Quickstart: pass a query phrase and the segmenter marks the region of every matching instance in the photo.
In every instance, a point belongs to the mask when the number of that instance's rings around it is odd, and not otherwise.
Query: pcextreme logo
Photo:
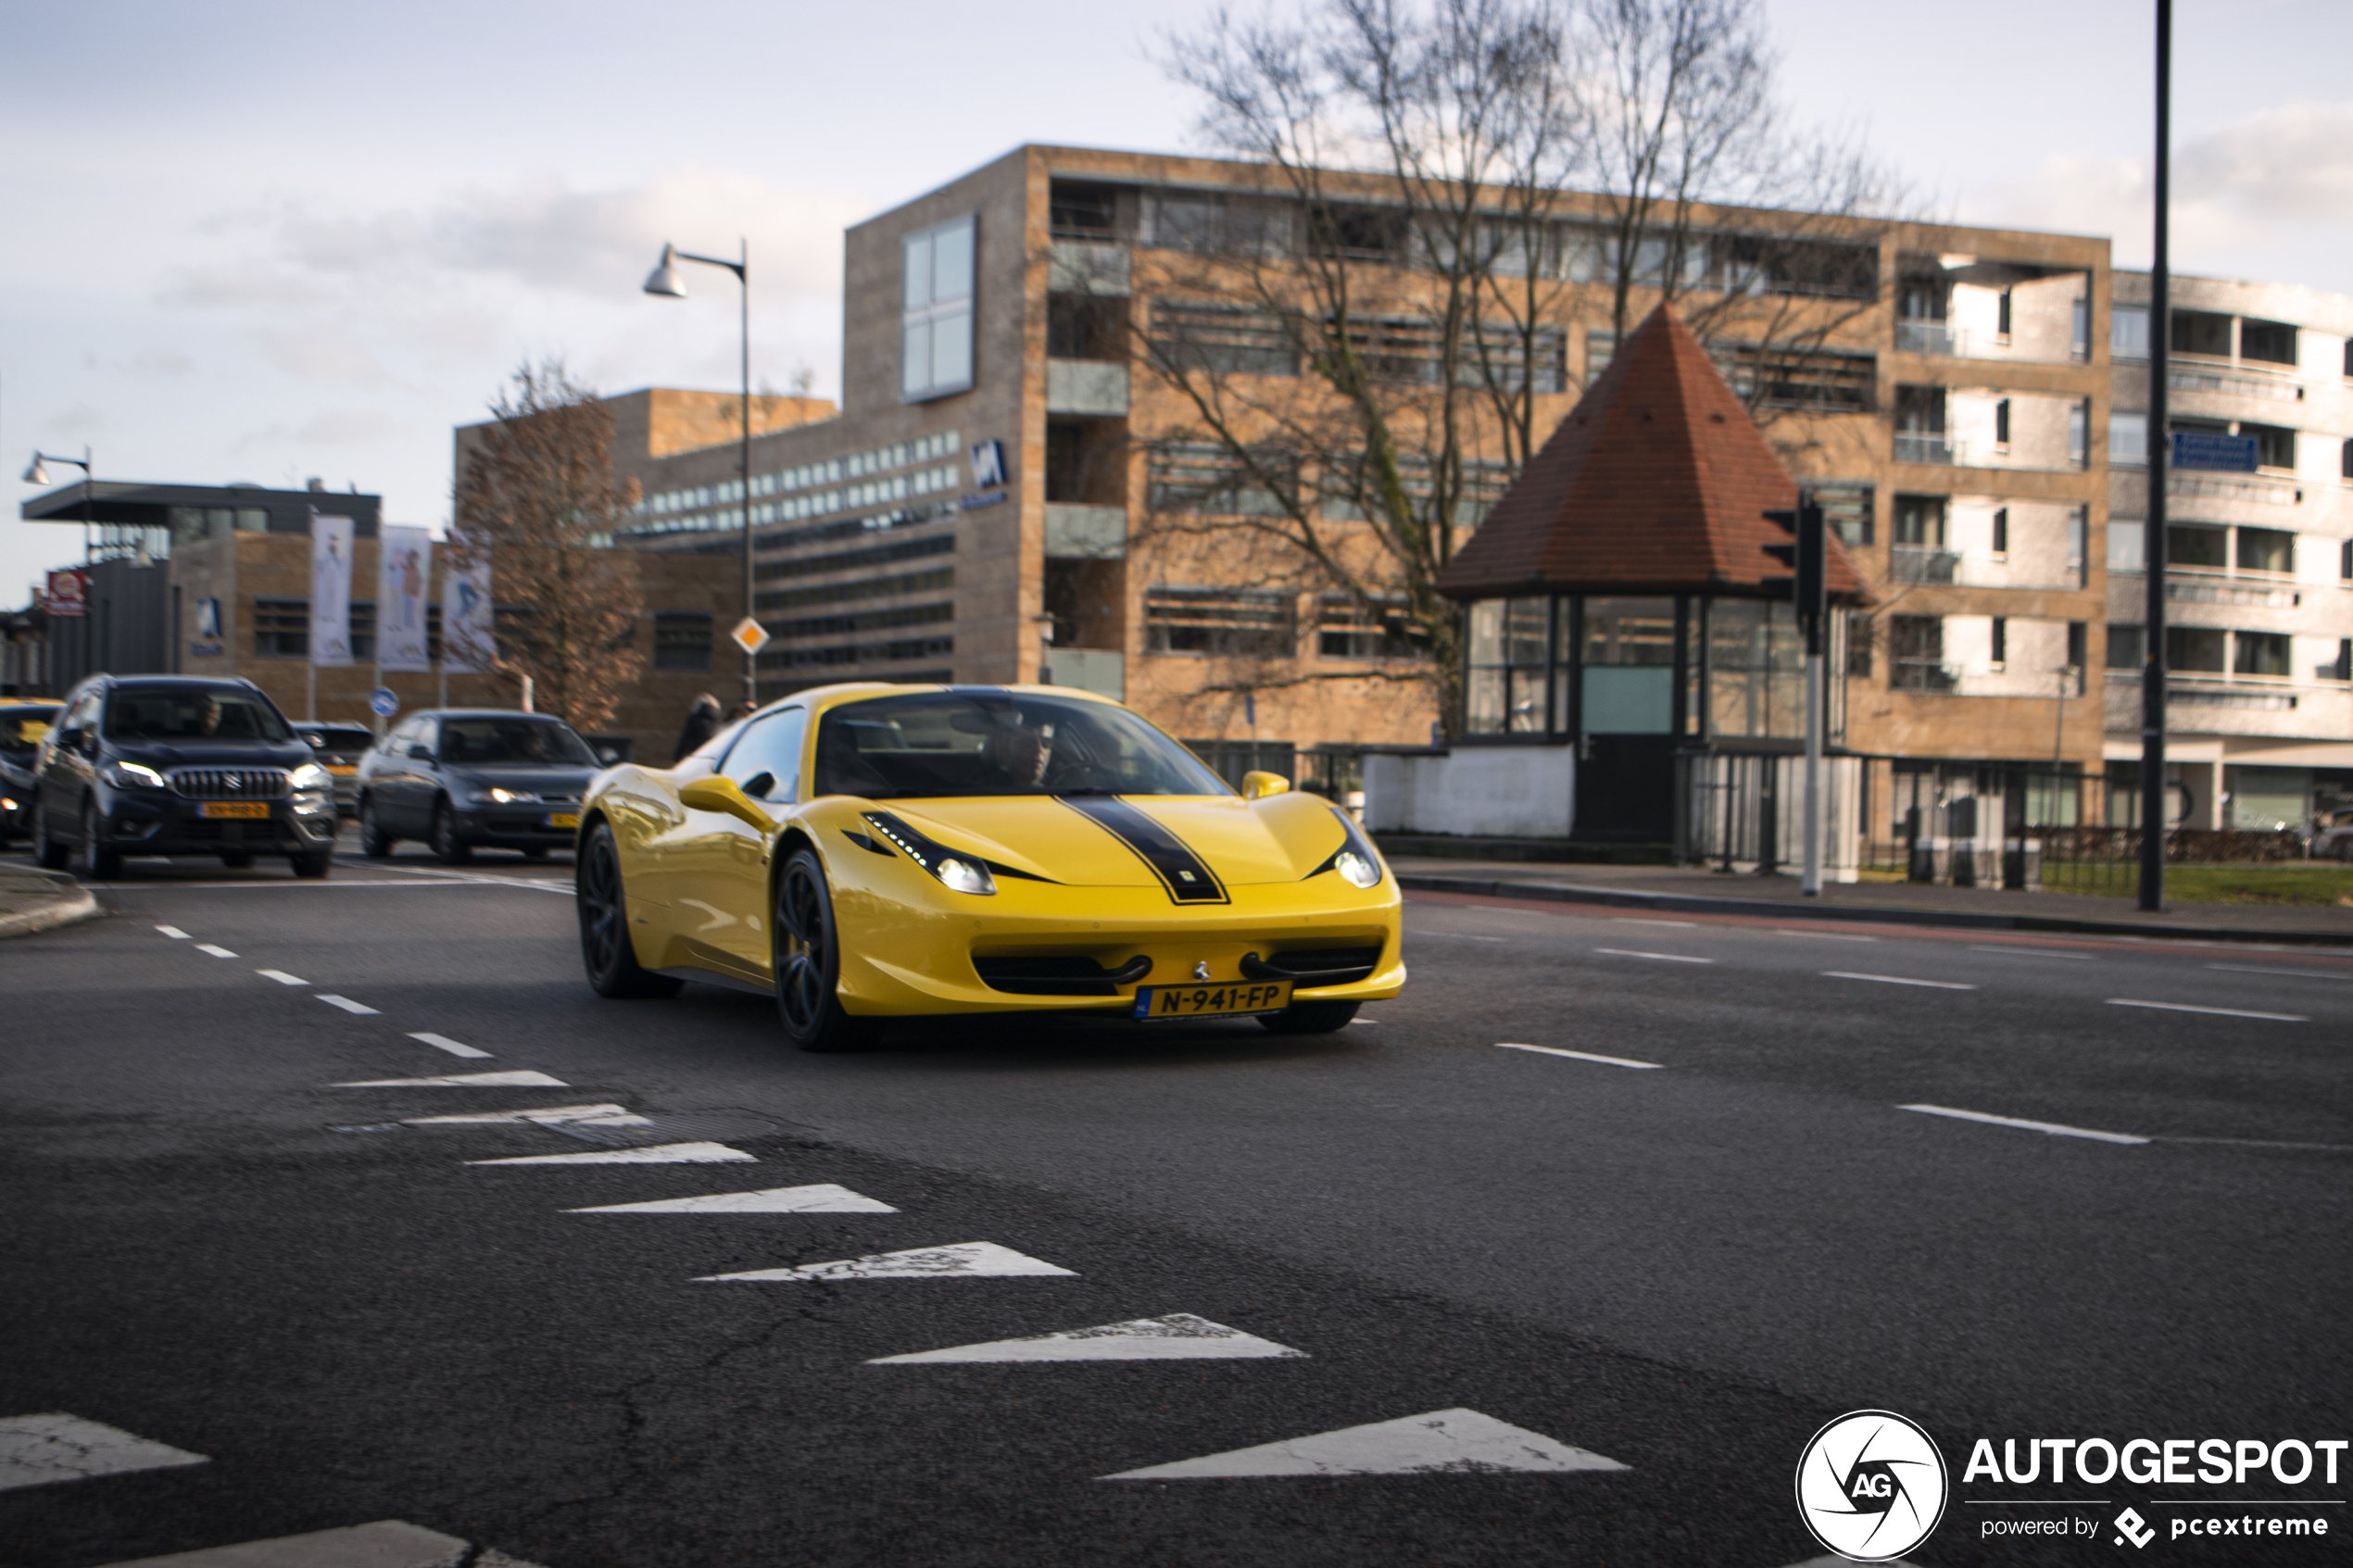
[[[1842,1415],[1818,1431],[1803,1450],[1796,1471],[1795,1492],[1800,1514],[1815,1537],[1832,1552],[1858,1562],[1887,1562],[1915,1549],[1931,1534],[1944,1512],[1949,1488],[1948,1473],[1937,1445],[1919,1424],[1892,1411],[1867,1410]]]

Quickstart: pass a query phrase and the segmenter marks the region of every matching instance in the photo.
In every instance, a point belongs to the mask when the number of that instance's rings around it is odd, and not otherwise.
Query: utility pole
[[[1823,752],[1824,702],[1823,633],[1827,612],[1825,519],[1810,489],[1801,489],[1794,510],[1767,510],[1765,518],[1792,535],[1791,544],[1764,546],[1765,552],[1791,568],[1792,577],[1765,579],[1768,596],[1791,599],[1805,645],[1805,751],[1802,795],[1802,842],[1801,893],[1807,897],[1820,896],[1821,866],[1819,776]]]
[[[2143,677],[2143,748],[2141,767],[2141,855],[2138,908],[2147,912],[2162,909],[2168,822],[2166,777],[2167,668],[2165,645],[2168,470],[2171,453],[2168,405],[2170,364],[2170,74],[2171,38],[2171,0],[2157,0],[2153,268],[2150,314],[2148,493],[2145,548],[2145,599]]]

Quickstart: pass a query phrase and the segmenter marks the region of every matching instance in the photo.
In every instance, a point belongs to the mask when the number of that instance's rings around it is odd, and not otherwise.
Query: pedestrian
[[[757,710],[758,705],[753,698],[744,698],[737,702],[728,715],[729,722],[738,721],[750,716]]]
[[[682,761],[710,739],[720,727],[721,708],[715,696],[706,692],[698,696],[690,709],[681,732],[673,759],[673,766]]]

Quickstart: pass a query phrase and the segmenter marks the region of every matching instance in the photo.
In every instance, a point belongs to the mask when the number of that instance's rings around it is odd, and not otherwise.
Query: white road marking
[[[2236,965],[2224,963],[2208,963],[2205,967],[2211,970],[2299,978],[2319,979],[2341,983],[2353,981],[2353,972],[2331,972],[2323,971]]]
[[[1775,928],[1773,934],[1798,937],[1868,943],[1877,941],[1878,937],[1868,935],[1810,931],[1790,928]]]
[[[792,1282],[879,1279],[1004,1276],[1076,1276],[1076,1273],[987,1241],[926,1248],[920,1248],[801,1266],[698,1276],[701,1281]]]
[[[0,1419],[0,1491],[116,1474],[208,1462],[208,1458],[64,1412],[51,1412]]]
[[[1924,1104],[1912,1104],[1897,1107],[1906,1110],[1990,1124],[2125,1145],[2142,1145],[2152,1141],[2149,1137],[2095,1130]]]
[[[197,950],[220,959],[233,959],[239,956],[235,952],[212,944],[198,944]]]
[[[489,1059],[493,1054],[456,1041],[441,1035],[430,1032],[412,1032],[407,1036],[459,1057],[473,1059]]]
[[[256,972],[260,976],[271,979],[283,985],[293,986],[307,986],[309,983],[306,980],[292,975],[283,971],[272,969],[262,969]]]
[[[1945,982],[1852,972],[1821,972],[1827,977],[1921,987],[1957,990],[1975,990],[1977,986],[1970,984]]]
[[[1190,1314],[1180,1313],[1076,1330],[874,1359],[866,1364],[1231,1359],[1306,1359],[1305,1353]]]
[[[1645,951],[1607,948],[1593,948],[1594,953],[1611,956],[1619,956],[1655,960],[1697,964],[1713,964],[1716,960],[1706,958],[1667,954]]]
[[[1360,1018],[1350,1021],[1350,1026],[1378,1026],[1378,1021]]]
[[[1629,1466],[1466,1409],[1452,1409],[1119,1473],[1098,1479],[1155,1479],[1520,1472],[1527,1473],[1624,1472]]]
[[[1623,923],[1635,923],[1643,925],[1695,928],[1699,922],[1693,922],[1644,916],[1641,917],[1611,917],[1614,921]]]
[[[466,1074],[442,1075],[337,1083],[328,1086],[344,1087],[447,1086],[570,1086],[562,1081],[544,1073],[531,1070],[516,1070]]]
[[[1446,932],[1425,932],[1416,931],[1408,934],[1418,939],[1423,938],[1453,939],[1493,943],[1502,943],[1507,941],[1506,937]]]
[[[465,1164],[480,1166],[609,1163],[666,1163],[754,1162],[756,1157],[726,1146],[710,1142],[692,1142],[636,1148],[602,1149],[581,1153],[470,1160]]]
[[[447,1568],[448,1564],[469,1561],[477,1568],[535,1568],[530,1564],[491,1549],[469,1557],[470,1544],[402,1521],[385,1520],[360,1525],[239,1543],[110,1564],[104,1568]]]
[[[604,1125],[650,1125],[649,1120],[618,1104],[587,1104],[487,1112],[447,1114],[403,1120],[409,1125],[507,1124],[526,1123],[547,1125],[575,1123]]]
[[[722,1194],[567,1210],[570,1213],[770,1213],[899,1212],[895,1208],[831,1183],[783,1188]]]
[[[2278,1022],[2309,1022],[2307,1016],[2255,1010],[2129,998],[2108,998],[2106,1004],[2129,1007]]]
[[[1633,1069],[1653,1070],[1663,1068],[1662,1064],[1564,1048],[1520,1043],[1499,1042],[1496,1047],[1540,1053]]]
[[[380,1010],[335,994],[317,994],[317,999],[356,1015],[378,1015]]]
[[[175,926],[168,925],[156,925],[154,929],[170,938],[180,940],[192,940],[190,934]]]
[[[2093,961],[2097,955],[2057,951],[2017,946],[1983,945],[1970,945],[1972,950],[2000,954],[2007,956],[2022,956],[2079,961]]]

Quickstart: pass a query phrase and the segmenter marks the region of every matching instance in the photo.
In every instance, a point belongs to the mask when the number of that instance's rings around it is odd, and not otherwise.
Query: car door
[[[384,794],[380,809],[388,828],[402,836],[418,837],[429,830],[429,819],[423,804],[431,798],[423,764],[413,754],[418,747],[430,748],[433,721],[417,717],[405,722],[386,739],[387,756],[383,775]]]
[[[88,796],[95,764],[101,693],[93,689],[82,693],[69,704],[53,743],[48,746],[41,778],[40,803],[52,836],[70,842],[79,842],[81,811]]]
[[[768,875],[772,836],[729,814],[685,809],[685,819],[664,846],[672,921],[700,960],[718,961],[747,976],[764,978],[770,963]],[[717,771],[775,816],[798,798],[808,710],[795,706],[750,721],[725,754]]]

